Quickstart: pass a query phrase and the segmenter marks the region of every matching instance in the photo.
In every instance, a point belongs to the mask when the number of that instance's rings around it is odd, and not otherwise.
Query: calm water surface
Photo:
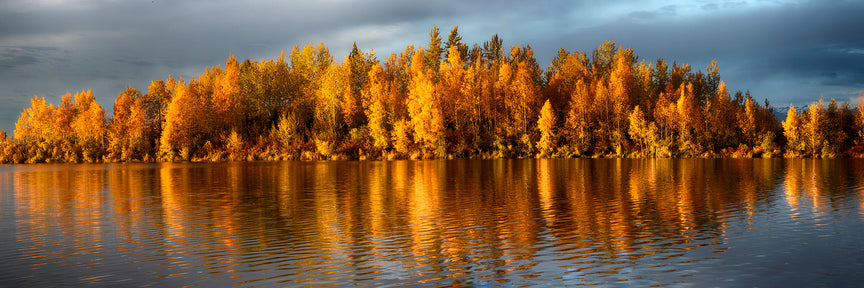
[[[738,287],[860,287],[864,275],[864,160],[613,160],[585,159],[577,160],[398,161],[177,164],[43,165],[0,166],[0,287],[80,286],[99,287],[354,286],[401,286],[552,287],[597,284],[601,286]]]

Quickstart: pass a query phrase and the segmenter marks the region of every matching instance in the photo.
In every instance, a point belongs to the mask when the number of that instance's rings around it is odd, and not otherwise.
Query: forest
[[[768,100],[761,104],[747,92],[732,92],[721,79],[715,60],[702,71],[685,64],[640,60],[631,49],[608,41],[588,53],[561,49],[545,69],[538,64],[530,45],[505,47],[498,35],[481,44],[464,44],[456,26],[444,40],[437,27],[432,27],[426,47],[407,45],[402,53],[391,53],[381,61],[372,51],[355,48],[340,62],[335,61],[328,48],[321,43],[294,47],[287,55],[284,51],[275,59],[239,61],[231,54],[223,66],[207,67],[198,78],[154,80],[145,92],[129,86],[116,96],[111,117],[89,91],[65,94],[57,107],[36,95],[20,115],[12,139],[0,130],[0,163],[44,163],[267,160],[487,158],[662,157],[859,157],[864,154],[864,101],[859,100],[855,109],[845,102],[820,100],[802,108],[790,107],[787,118],[777,119]]]

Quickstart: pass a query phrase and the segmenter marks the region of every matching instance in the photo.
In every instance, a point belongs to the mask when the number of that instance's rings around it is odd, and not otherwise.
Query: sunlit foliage
[[[330,159],[549,157],[770,157],[778,154],[793,157],[864,156],[864,97],[855,110],[846,103],[818,101],[806,107],[790,107],[784,122],[777,121],[770,103],[759,104],[748,92],[731,92],[720,76],[716,60],[700,70],[685,64],[640,60],[632,49],[607,41],[589,53],[560,49],[546,68],[540,68],[530,45],[504,47],[504,41],[496,35],[483,43],[467,45],[455,26],[443,40],[437,27],[432,27],[425,47],[410,45],[380,61],[370,49],[365,52],[354,45],[342,62],[336,61],[323,43],[296,46],[272,59],[239,61],[231,54],[222,66],[207,67],[201,75],[187,80],[171,77],[151,82],[145,93],[129,86],[115,98],[110,120],[90,91],[62,95],[58,106],[48,103],[44,97],[34,96],[17,121],[13,138],[0,137],[0,163],[131,161]]]
[[[556,118],[555,113],[548,99],[542,107],[538,121],[538,129],[541,135],[540,141],[538,143],[538,147],[543,155],[549,155],[556,146]]]
[[[426,148],[434,150],[444,145],[444,121],[441,109],[440,98],[433,82],[434,72],[423,65],[423,61],[425,53],[424,49],[419,49],[414,55],[411,66],[411,82],[409,88],[408,110],[416,141]]]

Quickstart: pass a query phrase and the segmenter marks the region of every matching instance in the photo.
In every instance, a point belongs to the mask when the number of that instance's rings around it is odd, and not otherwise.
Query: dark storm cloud
[[[645,15],[635,14],[604,25],[574,31],[564,38],[570,40],[560,44],[588,49],[584,43],[599,43],[608,39],[632,48],[644,59],[651,61],[658,58],[692,64],[694,70],[703,69],[714,57],[718,60],[723,77],[732,89],[751,90],[757,98],[768,98],[774,103],[781,104],[809,102],[821,96],[845,100],[860,93],[864,72],[864,54],[859,53],[864,45],[864,38],[857,30],[864,25],[864,4],[847,2],[814,2],[791,5],[747,7],[737,4],[711,3],[700,6],[704,13],[691,16],[681,12],[676,16],[645,21]],[[776,86],[768,83],[787,80],[786,88],[775,90]]]
[[[169,75],[189,77],[197,76],[205,66],[220,65],[231,52],[241,59],[273,58],[282,50],[290,50],[293,46],[322,41],[329,46],[337,61],[350,50],[352,41],[363,43],[361,48],[397,47],[389,41],[404,41],[406,36],[417,32],[408,27],[420,21],[454,13],[455,5],[440,5],[434,2],[410,3],[405,1],[339,2],[231,1],[27,1],[11,0],[0,2],[0,61],[0,99],[5,105],[0,106],[0,129],[12,131],[14,121],[32,96],[37,94],[56,104],[63,93],[92,89],[99,102],[110,112],[114,98],[127,84],[145,91],[150,80],[163,79]],[[430,20],[422,24],[427,30],[435,20]],[[415,34],[422,40],[425,32]]]
[[[589,52],[607,39],[632,47],[641,58],[651,61],[658,58],[693,64],[693,69],[703,69],[713,57],[719,61],[721,73],[732,89],[750,89],[757,98],[769,98],[775,103],[808,102],[819,96],[848,97],[862,90],[864,45],[859,29],[863,26],[864,4],[854,2],[797,2],[781,3],[757,1],[687,1],[654,3],[649,1],[442,1],[263,1],[53,1],[7,0],[0,3],[0,77],[0,101],[11,104],[0,107],[0,128],[7,131],[13,129],[14,120],[32,95],[37,94],[57,104],[62,93],[90,89],[109,112],[115,95],[128,85],[145,90],[151,80],[173,76],[194,77],[201,73],[204,67],[222,64],[230,52],[240,59],[271,58],[297,45],[324,42],[339,62],[355,41],[362,50],[374,49],[380,60],[392,51],[401,52],[407,44],[426,45],[430,26],[438,25],[445,40],[451,26],[459,25],[464,41],[470,44],[486,41],[496,32],[505,40],[505,46],[531,44],[540,64],[545,67],[559,48]]]

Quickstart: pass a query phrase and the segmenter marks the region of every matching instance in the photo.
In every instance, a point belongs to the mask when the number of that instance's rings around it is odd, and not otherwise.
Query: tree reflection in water
[[[832,237],[838,248],[814,247],[829,255],[860,254],[860,233],[864,216],[864,162],[855,160],[735,159],[707,160],[543,159],[539,160],[495,160],[227,163],[207,164],[28,165],[4,167],[0,179],[4,234],[4,259],[15,258],[26,267],[0,266],[0,283],[29,284],[95,282],[109,284],[197,284],[227,286],[239,283],[303,285],[346,284],[398,285],[412,283],[505,285],[620,283],[630,285],[713,284],[710,277],[719,277],[745,285],[761,283],[757,275],[774,271],[774,256],[801,251],[769,246],[772,241],[812,250],[816,237]],[[862,278],[842,271],[829,281],[812,274],[821,283],[841,283]],[[863,265],[852,256],[848,270]],[[68,269],[68,278],[54,273],[52,269]]]

